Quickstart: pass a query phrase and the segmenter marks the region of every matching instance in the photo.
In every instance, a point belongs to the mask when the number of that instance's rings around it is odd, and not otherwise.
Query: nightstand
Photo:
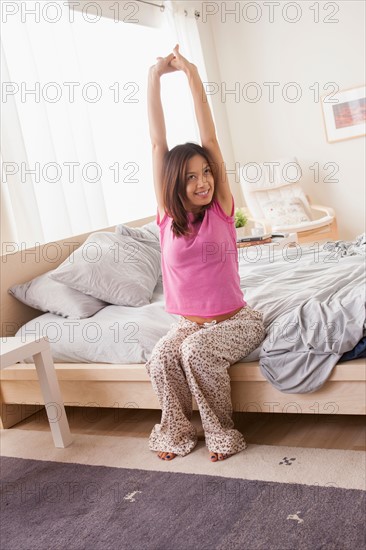
[[[72,440],[63,401],[61,395],[48,340],[45,337],[37,338],[33,336],[21,337],[2,337],[0,340],[0,369],[8,367],[29,357],[33,357],[39,380],[52,435],[55,447],[64,448],[71,444]]]

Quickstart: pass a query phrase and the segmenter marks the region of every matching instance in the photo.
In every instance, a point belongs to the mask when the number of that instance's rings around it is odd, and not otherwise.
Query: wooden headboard
[[[8,289],[13,285],[27,282],[48,271],[55,269],[76,249],[83,244],[90,234],[99,231],[109,231],[114,232],[116,225],[111,227],[95,230],[91,232],[48,243],[31,248],[7,254],[1,256],[0,271],[0,336],[6,337],[15,335],[22,325],[44,313],[25,305],[8,293]],[[128,227],[140,227],[156,219],[155,215],[145,218],[125,223]]]

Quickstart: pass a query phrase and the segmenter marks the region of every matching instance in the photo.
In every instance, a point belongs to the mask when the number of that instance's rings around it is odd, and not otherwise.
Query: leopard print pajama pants
[[[259,346],[265,337],[266,333],[263,323],[263,314],[246,305],[235,315],[224,321],[199,324],[189,320],[182,316],[156,344],[149,360],[145,365],[162,410],[161,423],[155,425],[149,438],[149,449],[155,451],[172,452],[183,457],[191,452],[197,443],[197,430],[191,422],[192,412],[192,394],[197,402],[205,435],[206,445],[210,451],[226,454],[233,454],[246,448],[246,443],[242,434],[234,428],[230,381],[228,367],[247,355]]]

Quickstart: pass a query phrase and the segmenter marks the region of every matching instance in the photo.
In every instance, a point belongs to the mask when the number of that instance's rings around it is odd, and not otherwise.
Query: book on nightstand
[[[270,233],[266,233],[262,235],[250,236],[248,236],[241,238],[238,239],[236,244],[239,248],[247,246],[253,246],[259,244],[263,244],[271,242],[272,234]]]
[[[251,246],[260,245],[273,242],[271,237],[266,237],[268,238],[250,238],[250,240],[241,240],[237,241],[236,246],[239,248]]]

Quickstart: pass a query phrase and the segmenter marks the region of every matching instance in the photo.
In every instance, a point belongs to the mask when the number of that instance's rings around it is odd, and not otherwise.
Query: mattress
[[[104,308],[91,317],[79,320],[71,320],[49,313],[45,313],[30,321],[18,330],[17,336],[30,333],[49,338],[55,364],[60,362],[130,364],[128,363],[145,363],[150,357],[155,345],[179,319],[178,315],[167,313],[164,308],[165,304],[162,280],[161,275],[152,295],[151,303],[141,307],[130,307],[111,305]],[[332,289],[341,288],[345,279],[349,280],[349,274],[364,264],[364,257],[360,255],[340,257],[340,255],[312,244],[277,250],[276,246],[266,245],[239,249],[239,264],[240,284],[246,301],[252,308],[263,312],[263,320],[269,336],[276,328],[276,319],[293,311],[310,299],[334,294]],[[259,360],[262,349],[262,345],[240,361],[248,362]],[[29,359],[24,362],[33,362]]]

